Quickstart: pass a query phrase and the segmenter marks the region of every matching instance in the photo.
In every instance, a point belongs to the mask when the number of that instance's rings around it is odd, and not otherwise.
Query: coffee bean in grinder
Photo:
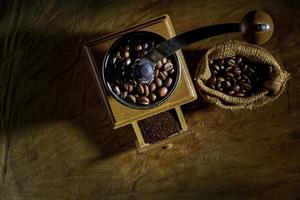
[[[186,132],[187,128],[186,122],[180,106],[197,99],[196,92],[185,62],[184,58],[180,49],[190,44],[209,37],[222,34],[234,32],[242,32],[246,40],[255,43],[261,44],[269,40],[273,32],[273,23],[271,18],[266,13],[259,11],[262,20],[257,22],[255,15],[258,12],[253,12],[245,16],[241,23],[222,24],[199,28],[176,36],[175,32],[168,14],[149,21],[142,24],[131,27],[125,30],[102,37],[89,42],[85,45],[85,49],[89,58],[91,65],[91,69],[99,90],[100,96],[106,106],[110,119],[113,128],[119,128],[123,126],[131,124],[135,132],[137,139],[136,143],[139,150],[142,151],[159,146],[169,149],[173,140]]]

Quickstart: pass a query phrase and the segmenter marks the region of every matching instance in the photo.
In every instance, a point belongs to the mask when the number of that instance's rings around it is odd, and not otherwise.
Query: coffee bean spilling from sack
[[[156,44],[152,41],[144,41],[140,40],[134,43],[129,41],[123,46],[120,46],[113,56],[110,61],[116,70],[111,73],[113,74],[117,74],[117,78],[111,82],[111,86],[114,93],[127,101],[131,103],[142,105],[146,105],[157,102],[167,95],[170,91],[172,87],[176,77],[174,64],[171,59],[164,58],[157,63],[154,70],[153,77],[153,81],[148,84],[141,83],[135,80],[128,79],[128,73],[131,73],[130,68],[133,63],[138,61],[152,49]]]
[[[222,59],[211,60],[209,64],[211,72],[211,78],[207,82],[207,86],[213,89],[215,89],[231,96],[242,97],[250,96],[258,91],[262,88],[265,81],[269,79],[269,76],[272,71],[271,68],[265,65],[252,63],[248,60],[240,56],[235,57],[231,57]]]

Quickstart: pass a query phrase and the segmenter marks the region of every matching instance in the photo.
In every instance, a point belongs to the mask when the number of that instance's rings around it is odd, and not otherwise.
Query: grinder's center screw
[[[135,79],[143,83],[149,84],[152,81],[153,77],[153,71],[154,65],[147,57],[143,57],[139,62],[135,63],[133,67],[133,71],[134,79]]]

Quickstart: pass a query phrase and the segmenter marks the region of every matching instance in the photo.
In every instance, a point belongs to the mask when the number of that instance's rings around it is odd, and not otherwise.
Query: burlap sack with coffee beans
[[[282,69],[275,59],[268,51],[261,47],[243,42],[239,41],[225,41],[218,44],[207,51],[200,61],[197,68],[195,79],[197,88],[202,97],[208,101],[218,106],[223,108],[232,110],[239,109],[252,109],[273,101],[279,97],[284,90],[287,81],[290,77],[289,73]],[[256,63],[260,63],[268,66],[272,69],[268,80],[264,82],[263,86],[260,90],[248,97],[237,97],[228,95],[224,93],[211,88],[206,85],[206,83],[211,76],[212,75],[209,66],[209,60],[213,60],[230,57],[239,56],[237,55],[247,58],[251,62]]]

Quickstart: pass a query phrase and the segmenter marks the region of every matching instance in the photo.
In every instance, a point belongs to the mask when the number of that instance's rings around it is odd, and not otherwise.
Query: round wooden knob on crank
[[[245,40],[251,43],[258,44],[262,44],[268,41],[271,37],[274,31],[274,26],[273,21],[269,14],[263,11],[253,11],[246,14],[241,21],[240,26],[240,30],[242,33]]]

